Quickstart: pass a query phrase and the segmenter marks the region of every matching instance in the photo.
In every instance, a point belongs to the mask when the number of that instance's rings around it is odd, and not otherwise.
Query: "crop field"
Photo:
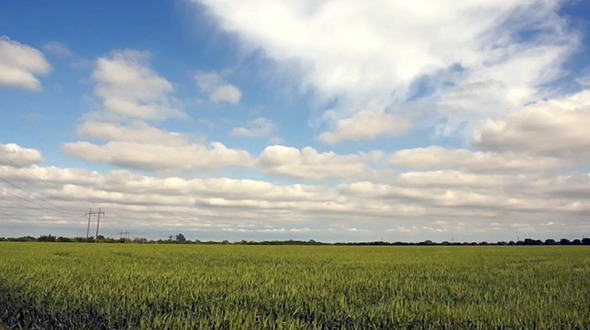
[[[123,328],[225,328],[230,329],[259,328],[297,329],[306,328],[368,329],[385,328],[546,328],[590,328],[590,249],[584,246],[496,247],[400,247],[169,245],[46,243],[7,243],[0,243],[0,323],[6,327],[83,329],[88,328],[118,329]]]

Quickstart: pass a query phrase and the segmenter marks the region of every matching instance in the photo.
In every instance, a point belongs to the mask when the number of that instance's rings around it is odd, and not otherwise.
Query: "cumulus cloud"
[[[183,145],[187,144],[187,138],[182,134],[159,129],[139,120],[133,121],[126,125],[118,123],[90,119],[84,121],[76,127],[76,132],[78,135],[92,139],[107,141],[123,141],[150,144],[173,145]]]
[[[148,122],[184,117],[185,113],[170,106],[174,100],[169,94],[173,92],[172,84],[149,67],[150,53],[133,50],[118,50],[97,59],[92,78],[96,83],[95,94],[102,99],[103,107],[102,111],[86,114],[75,130],[78,135],[89,139],[105,141],[104,145],[83,141],[62,144],[62,151],[66,154],[92,163],[101,163],[142,170],[188,170],[211,169],[231,166],[244,167],[251,167],[255,162],[247,151],[229,148],[220,142],[204,143],[192,143],[186,134],[168,131],[154,126]],[[257,120],[252,122],[250,134],[260,134],[271,122]],[[209,77],[210,82],[202,81],[203,89],[207,86],[215,86],[216,77]]]
[[[335,105],[325,114],[324,119],[338,119],[348,117],[362,109],[374,112],[382,112],[386,109],[404,109],[403,105],[409,99],[428,97],[427,113],[441,116],[447,126],[456,126],[463,121],[484,118],[530,101],[542,92],[542,84],[556,78],[561,73],[560,66],[578,44],[578,36],[567,28],[566,21],[557,15],[562,1],[552,0],[539,2],[526,0],[510,1],[489,0],[475,1],[428,1],[416,2],[385,0],[376,2],[273,0],[248,1],[228,0],[193,0],[205,4],[222,29],[237,34],[243,44],[253,51],[262,48],[268,57],[286,66],[299,68],[299,77],[304,85],[312,86],[325,104]],[[422,81],[428,81],[431,90],[422,91],[416,87]]]
[[[219,142],[213,142],[208,146],[202,143],[191,143],[187,135],[180,133],[163,130],[152,126],[140,120],[135,120],[126,124],[114,122],[102,121],[90,118],[81,122],[76,131],[78,135],[92,139],[107,141],[102,145],[81,141],[62,145],[62,149],[67,155],[91,162],[108,164],[135,169],[148,170],[167,170],[182,169],[186,170],[209,169],[232,166],[245,167],[253,166],[254,161],[247,151],[229,148]]]
[[[68,155],[92,162],[103,163],[136,169],[151,170],[180,169],[208,169],[231,166],[249,167],[254,162],[247,151],[231,149],[218,142],[212,142],[210,147],[199,144],[191,144],[170,146],[158,144],[149,144],[119,141],[112,141],[102,145],[98,145],[86,142],[65,143],[61,149]]]
[[[235,105],[239,103],[242,95],[241,91],[235,86],[230,84],[219,74],[215,72],[211,72],[205,73],[201,72],[194,75],[197,85],[201,91],[208,94],[210,100],[216,103],[229,103]]]
[[[20,88],[34,91],[38,91],[42,89],[41,83],[37,76],[47,74],[52,68],[45,58],[42,52],[29,46],[10,39],[6,36],[0,36],[0,87],[7,87]]]
[[[11,143],[5,144],[0,143],[0,165],[17,166],[17,167],[26,166],[39,163],[43,160],[41,153],[35,149],[24,148],[16,144]]]
[[[352,181],[333,186],[292,184],[282,185],[259,180],[240,180],[225,178],[186,179],[175,177],[155,177],[119,170],[102,174],[81,169],[43,167],[33,164],[24,168],[0,164],[0,177],[10,181],[59,207],[54,208],[28,196],[12,186],[0,185],[0,199],[4,224],[18,224],[26,227],[21,234],[44,234],[31,232],[29,228],[39,228],[43,231],[70,230],[72,236],[85,231],[85,223],[80,218],[81,209],[89,206],[100,206],[107,211],[104,230],[107,235],[115,235],[121,227],[152,237],[166,237],[170,231],[181,229],[186,234],[241,239],[246,232],[268,233],[263,238],[275,237],[277,232],[295,233],[306,227],[306,236],[329,240],[368,239],[377,233],[392,233],[385,238],[408,241],[410,232],[416,234],[412,239],[448,239],[436,233],[457,231],[471,238],[479,236],[486,240],[505,239],[525,229],[535,237],[572,236],[589,229],[586,219],[590,213],[590,175],[583,173],[560,175],[545,173],[523,174],[485,174],[445,171],[408,172],[390,175],[389,182]],[[355,173],[355,167],[342,167],[345,159],[349,163],[374,157],[366,154],[351,158],[311,150],[295,152],[287,147],[269,149],[279,156],[267,158],[267,165],[298,164],[284,173],[327,172],[326,167]],[[342,236],[347,229],[356,228],[356,235]],[[562,226],[548,226],[549,222],[566,224]],[[358,236],[361,231],[370,236]],[[96,149],[91,154],[101,153]]]
[[[524,172],[553,171],[561,169],[571,165],[558,159],[545,157],[533,157],[525,154],[503,153],[473,151],[465,149],[449,149],[437,146],[429,146],[431,147],[409,149],[398,151],[393,154],[390,159],[390,164],[394,166],[408,169],[421,170],[455,170],[469,172],[481,172],[485,173],[506,172],[517,173]]]
[[[389,114],[378,114],[362,111],[349,118],[338,120],[334,130],[320,134],[317,138],[324,143],[329,144],[334,144],[349,140],[372,140],[380,136],[397,136],[405,134],[411,128],[411,124],[409,120],[405,118]]]
[[[565,98],[538,102],[534,104],[521,108],[499,119],[491,119],[486,121],[479,127],[474,130],[473,141],[475,145],[486,150],[518,152],[544,156],[577,159],[590,157],[590,136],[587,131],[590,126],[590,90],[585,90]]]
[[[169,118],[183,118],[185,114],[171,105],[172,101],[169,95],[173,90],[172,84],[160,76],[149,67],[150,52],[145,52],[133,50],[119,50],[111,52],[108,56],[99,57],[96,62],[96,66],[91,78],[96,82],[95,94],[102,99],[104,115],[121,118],[134,118],[156,120],[163,120]]]
[[[370,154],[340,155],[330,152],[320,153],[316,150],[310,147],[306,147],[301,150],[291,147],[276,145],[266,147],[260,155],[258,163],[261,170],[266,173],[300,179],[307,180],[319,180],[333,178],[349,178],[364,174],[371,172],[371,168],[366,163],[367,161],[374,160],[381,157],[382,153],[377,151]]]
[[[237,127],[232,129],[231,133],[235,136],[250,138],[263,137],[267,137],[274,133],[276,129],[276,125],[272,120],[265,118],[260,117],[247,122],[246,127]]]

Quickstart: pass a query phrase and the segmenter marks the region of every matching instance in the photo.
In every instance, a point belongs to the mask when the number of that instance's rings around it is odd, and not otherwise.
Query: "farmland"
[[[0,243],[0,323],[7,327],[44,328],[238,328],[426,328],[590,328],[590,250],[585,246],[498,247],[486,246],[463,247],[253,246],[227,245],[162,245],[50,243]]]

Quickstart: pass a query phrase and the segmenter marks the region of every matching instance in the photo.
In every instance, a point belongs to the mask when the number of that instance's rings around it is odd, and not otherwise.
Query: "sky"
[[[0,2],[0,238],[29,235],[86,236],[89,209],[104,211],[99,233],[113,238],[128,230],[130,237],[164,238],[181,232],[190,240],[229,240],[414,241],[507,241],[520,239],[575,238],[590,237],[590,2],[579,0],[433,0],[403,1],[291,0],[53,1],[9,0]]]

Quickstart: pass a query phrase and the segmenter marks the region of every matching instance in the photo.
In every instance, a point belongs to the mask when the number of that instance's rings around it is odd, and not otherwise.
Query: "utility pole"
[[[100,220],[100,216],[101,214],[103,215],[106,213],[102,212],[101,213],[101,208],[99,208],[99,212],[95,213],[98,214],[97,225],[95,240],[95,243],[99,242],[98,241],[99,225]]]
[[[120,239],[124,238],[123,237],[124,235],[126,239],[127,238],[129,237],[129,232],[125,230],[126,231],[121,231],[119,232],[120,236]]]
[[[90,226],[91,216],[96,215],[98,215],[97,226],[95,240],[96,243],[99,230],[99,228],[100,214],[105,215],[105,213],[103,212],[101,212],[101,208],[100,207],[98,212],[93,212],[91,207],[90,210],[87,214],[86,212],[85,215],[88,215],[88,222],[86,238],[86,242],[88,242],[89,236],[89,228]]]
[[[85,213],[85,215],[88,215],[88,222],[86,238],[86,242],[88,242],[89,234],[90,220],[93,213],[92,210],[92,209],[91,207],[89,213]]]

